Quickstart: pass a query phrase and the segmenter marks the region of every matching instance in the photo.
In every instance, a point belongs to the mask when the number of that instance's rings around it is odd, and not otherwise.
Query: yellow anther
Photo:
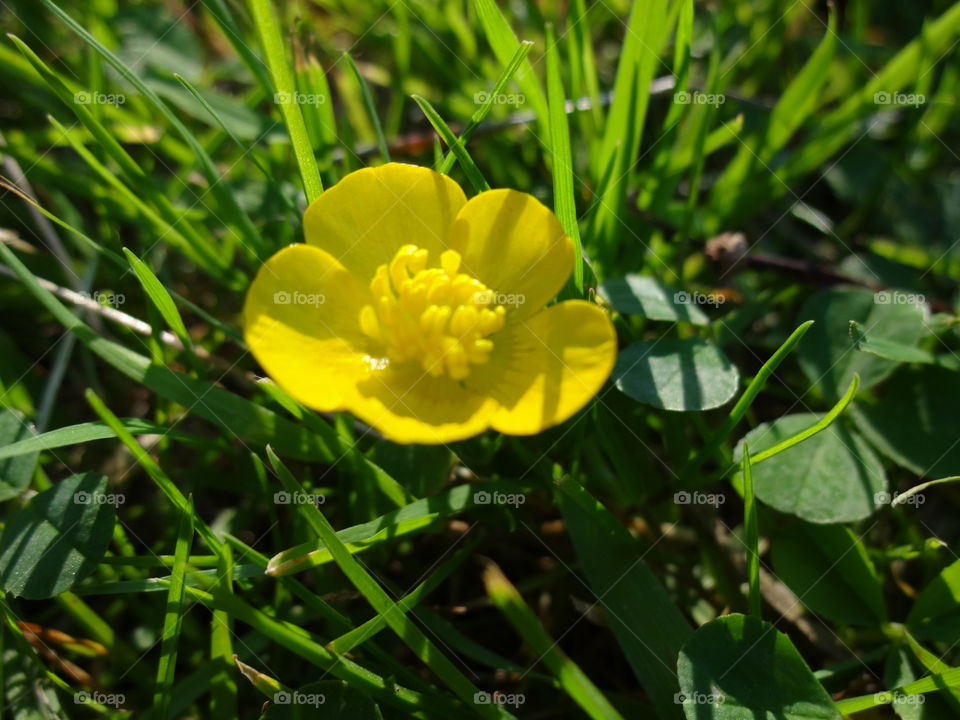
[[[494,304],[495,293],[474,277],[460,271],[462,257],[454,250],[445,250],[439,257],[440,267],[427,268],[428,252],[413,245],[404,245],[389,263],[378,267],[370,284],[374,302],[360,309],[359,321],[362,332],[375,343],[378,356],[395,363],[418,362],[424,371],[435,378],[444,375],[460,381],[469,375],[471,366],[488,362],[495,344],[490,337],[504,326],[506,309]]]

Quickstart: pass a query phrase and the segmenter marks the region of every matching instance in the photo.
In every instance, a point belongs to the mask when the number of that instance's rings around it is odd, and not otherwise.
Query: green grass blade
[[[508,66],[520,47],[520,43],[500,9],[493,0],[474,0],[475,8],[486,37],[498,60],[503,66]],[[539,134],[538,139],[545,150],[549,151],[549,112],[545,94],[529,60],[523,59],[515,75],[517,83],[530,103],[537,118]]]
[[[158,665],[154,695],[154,716],[160,720],[164,720],[168,717],[169,705],[171,697],[170,690],[173,684],[179,640],[182,628],[184,584],[184,577],[193,537],[193,504],[192,497],[187,499],[187,510],[182,513],[177,535],[173,567],[171,573],[161,637],[161,654]]]
[[[390,155],[387,141],[382,126],[373,96],[368,84],[360,72],[350,53],[344,53],[343,57],[351,73],[359,88],[364,105],[374,129],[378,150],[385,163],[390,161]]]
[[[750,462],[754,465],[764,461],[796,445],[828,428],[846,408],[855,396],[860,384],[860,375],[855,372],[845,393],[824,417],[813,425],[799,433],[751,457]]]
[[[759,539],[757,509],[752,476],[751,460],[747,443],[744,443],[744,450],[742,462],[742,470],[744,481],[744,526],[746,538],[746,543],[749,596],[750,613],[759,618],[761,614]]]
[[[461,146],[465,147],[467,143],[483,121],[489,114],[493,107],[497,97],[502,94],[507,85],[512,79],[533,47],[533,42],[523,41],[519,45],[508,63],[481,105],[461,133],[457,141]],[[451,150],[437,166],[438,173],[447,174],[451,170],[456,159],[455,153]]]
[[[262,239],[246,212],[242,210],[237,200],[218,173],[212,160],[196,138],[173,111],[122,61],[63,10],[51,0],[42,0],[45,6],[87,43],[142,95],[150,101],[185,141],[200,163],[200,168],[210,185],[210,190],[223,210],[236,222],[241,236],[250,248],[257,249],[262,247]]]
[[[687,486],[693,475],[708,458],[712,457],[723,441],[732,431],[744,416],[756,397],[779,366],[796,346],[815,321],[806,321],[796,328],[787,339],[760,369],[751,381],[731,410],[727,418],[721,426],[709,436],[704,446],[693,455],[680,473],[680,486]]]
[[[406,615],[347,549],[329,522],[316,506],[306,503],[295,506],[319,538],[330,551],[336,563],[351,582],[395,633],[460,699],[478,715],[485,718],[510,718],[514,717],[499,707],[474,703],[474,697],[478,690],[473,684],[434,644]],[[268,458],[287,493],[304,493],[303,488],[286,468],[272,449],[267,447]]]
[[[566,111],[566,102],[555,35],[552,25],[547,25],[547,49],[546,53],[549,118],[551,134],[550,146],[553,154],[552,170],[554,191],[554,210],[564,230],[574,243],[575,251],[575,259],[573,281],[577,291],[582,295],[584,282],[584,262],[574,194],[574,177],[568,121]]]
[[[550,670],[557,679],[562,690],[589,716],[595,720],[624,720],[603,694],[583,672],[560,648],[557,642],[549,636],[536,616],[513,585],[495,564],[489,563],[485,569],[483,578],[487,593],[491,600],[535,654]]]
[[[93,409],[113,431],[130,452],[134,459],[146,472],[171,503],[182,513],[189,513],[192,517],[192,522],[197,532],[213,553],[222,553],[222,544],[207,524],[199,517],[191,504],[177,486],[137,441],[131,433],[124,428],[115,414],[107,408],[92,390],[88,390],[85,394],[87,401]]]
[[[272,79],[275,93],[274,100],[278,103],[289,134],[299,168],[308,204],[318,197],[323,191],[318,168],[300,106],[296,101],[296,87],[285,53],[286,44],[281,34],[270,0],[248,0],[253,19]]]
[[[474,189],[479,193],[490,189],[489,185],[463,145],[441,117],[426,99],[418,95],[411,95],[428,120],[457,159]]]
[[[192,341],[180,315],[169,293],[150,268],[132,252],[128,248],[123,248],[123,252],[147,295],[165,321],[167,325],[181,341],[186,349],[192,353]]]
[[[584,574],[598,605],[603,609],[610,628],[637,678],[656,707],[661,719],[679,720],[682,716],[681,707],[673,700],[680,687],[676,675],[676,665],[680,650],[693,631],[656,576],[642,560],[643,547],[604,506],[573,478],[565,477],[556,479],[554,495],[565,520]]]

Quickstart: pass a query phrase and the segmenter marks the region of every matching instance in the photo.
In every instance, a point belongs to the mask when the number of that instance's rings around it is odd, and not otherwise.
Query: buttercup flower
[[[295,399],[319,411],[348,410],[395,442],[436,444],[468,438],[490,428],[513,435],[533,435],[570,417],[591,399],[612,371],[616,353],[616,334],[605,312],[593,303],[573,299],[544,308],[566,283],[574,264],[574,247],[552,212],[529,194],[503,189],[485,192],[469,200],[452,179],[423,167],[393,163],[351,173],[313,202],[304,215],[305,244],[294,244],[276,253],[262,266],[248,292],[244,309],[245,341],[266,372]]]

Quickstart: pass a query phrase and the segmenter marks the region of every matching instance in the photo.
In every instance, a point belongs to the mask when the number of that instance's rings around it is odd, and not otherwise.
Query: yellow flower
[[[590,400],[612,371],[616,353],[616,334],[605,312],[592,303],[572,299],[543,309],[565,284],[574,264],[574,248],[553,213],[529,194],[503,189],[484,192],[468,201],[460,187],[447,177],[425,168],[395,163],[351,173],[309,205],[304,218],[305,243],[285,247],[263,265],[249,289],[244,309],[245,341],[266,372],[295,399],[319,411],[348,410],[395,442],[435,444],[468,438],[491,428],[507,434],[530,435],[566,420]]]

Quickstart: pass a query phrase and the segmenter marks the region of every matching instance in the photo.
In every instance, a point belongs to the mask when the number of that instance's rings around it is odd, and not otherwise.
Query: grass
[[[958,421],[958,123],[960,3],[932,0],[910,4],[658,0],[314,2],[208,0],[198,3],[9,0],[0,6],[0,347],[0,669],[4,718],[344,717],[712,718],[786,717],[955,717],[960,707],[960,566]],[[486,434],[447,446],[398,446],[346,413],[316,413],[266,379],[242,340],[241,313],[246,288],[267,257],[301,238],[304,208],[349,172],[393,160],[427,166],[458,180],[469,197],[493,187],[527,191],[552,208],[576,249],[576,267],[561,297],[601,302],[611,313],[626,358],[590,404],[566,423],[529,438]],[[110,501],[55,501],[61,482],[85,472],[108,483]]]

